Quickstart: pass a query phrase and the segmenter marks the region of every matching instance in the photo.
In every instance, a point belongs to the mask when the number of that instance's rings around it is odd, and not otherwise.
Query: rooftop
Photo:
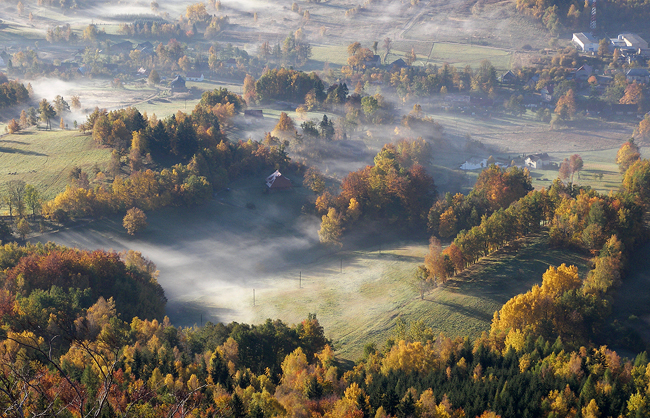
[[[580,32],[582,33],[575,33],[572,35],[583,43],[583,44],[588,43],[596,43],[596,45],[599,41],[590,33]]]

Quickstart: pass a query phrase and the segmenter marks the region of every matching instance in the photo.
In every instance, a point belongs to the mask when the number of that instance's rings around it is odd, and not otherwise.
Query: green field
[[[493,313],[514,295],[527,291],[536,283],[541,283],[542,274],[549,266],[564,263],[578,265],[582,277],[587,273],[587,258],[564,250],[548,250],[547,236],[543,234],[525,240],[527,244],[517,251],[505,249],[487,257],[443,286],[434,290],[422,300],[409,282],[417,265],[422,264],[426,248],[425,243],[404,243],[390,244],[381,249],[376,245],[372,250],[344,251],[303,270],[302,289],[298,289],[298,271],[288,271],[287,275],[294,276],[292,288],[259,290],[256,297],[255,321],[276,315],[290,322],[300,321],[311,312],[317,313],[319,320],[343,357],[353,359],[360,357],[364,345],[373,342],[381,346],[393,334],[398,317],[408,322],[421,320],[436,333],[443,333],[449,336],[468,336],[473,339],[489,329]]]
[[[64,131],[56,129],[51,131],[39,131],[31,129],[20,133],[0,137],[0,185],[12,180],[23,180],[27,183],[36,186],[45,199],[50,199],[65,189],[68,182],[68,173],[73,166],[78,166],[89,173],[96,163],[104,169],[110,159],[111,151],[106,148],[97,148],[90,135],[84,135],[75,131]]]
[[[387,58],[388,63],[404,57],[413,47],[418,58],[414,65],[421,65],[434,64],[439,66],[445,63],[455,66],[460,69],[469,64],[472,68],[477,68],[483,60],[489,60],[498,71],[510,69],[512,53],[504,50],[480,46],[463,44],[420,42],[396,42],[391,53]],[[332,68],[347,65],[348,54],[346,45],[335,46],[331,45],[313,45],[311,61],[309,66],[309,70],[321,70],[325,62],[329,63]],[[380,50],[379,54],[383,56],[384,51]]]

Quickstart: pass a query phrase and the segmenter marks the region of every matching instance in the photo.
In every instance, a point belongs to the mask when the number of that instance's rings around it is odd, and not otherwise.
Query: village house
[[[401,58],[399,58],[391,63],[389,66],[392,69],[400,69],[407,68],[409,67],[407,63]]]
[[[185,80],[179,75],[178,75],[170,82],[171,92],[172,94],[176,92],[186,92],[187,90],[185,83]]]
[[[553,95],[554,89],[553,85],[549,85],[544,87],[540,90],[541,97],[543,101],[547,102],[551,102],[553,99]]]
[[[517,80],[517,79],[516,75],[511,71],[509,69],[506,73],[501,76],[500,80],[502,84],[515,84]]]
[[[542,153],[540,154],[532,154],[527,156],[524,161],[525,165],[530,168],[536,169],[540,169],[551,164],[550,156],[546,153]]]
[[[472,157],[467,160],[459,167],[461,170],[465,170],[467,171],[479,169],[484,168],[487,166],[487,158]]]
[[[638,83],[642,83],[647,84],[650,80],[650,73],[644,68],[634,68],[629,70],[626,74],[626,78],[628,82],[632,82],[636,81]]]
[[[578,81],[582,81],[583,82],[588,80],[589,78],[593,73],[593,68],[590,66],[585,64],[580,67],[576,70],[574,74],[574,78]]]
[[[204,78],[203,72],[195,71],[190,71],[186,73],[186,79],[189,81],[203,82]]]
[[[381,65],[381,57],[378,55],[373,55],[372,57],[367,60],[366,59],[365,66],[368,68],[373,68],[380,67]]]
[[[133,48],[133,44],[128,41],[124,41],[110,46],[110,50],[112,54],[129,53]]]

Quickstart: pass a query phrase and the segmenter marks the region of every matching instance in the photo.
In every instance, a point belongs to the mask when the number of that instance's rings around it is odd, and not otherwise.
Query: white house
[[[573,36],[572,41],[576,46],[579,49],[584,52],[596,52],[598,49],[598,40],[589,33],[583,33],[574,33]]]
[[[471,157],[471,158],[461,165],[460,168],[462,170],[474,170],[483,168],[487,167],[487,158],[479,159],[481,158],[475,157]]]
[[[201,82],[204,80],[204,76],[202,72],[187,72],[186,77],[187,80],[190,81],[194,81]]]
[[[528,155],[525,160],[525,165],[530,168],[539,169],[550,164],[550,158],[546,152],[542,154],[536,154]]]

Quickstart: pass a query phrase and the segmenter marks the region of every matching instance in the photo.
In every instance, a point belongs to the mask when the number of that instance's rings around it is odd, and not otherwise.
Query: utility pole
[[[299,283],[299,288],[301,288],[301,272],[300,270]]]
[[[253,306],[255,306],[255,289],[253,289]]]

